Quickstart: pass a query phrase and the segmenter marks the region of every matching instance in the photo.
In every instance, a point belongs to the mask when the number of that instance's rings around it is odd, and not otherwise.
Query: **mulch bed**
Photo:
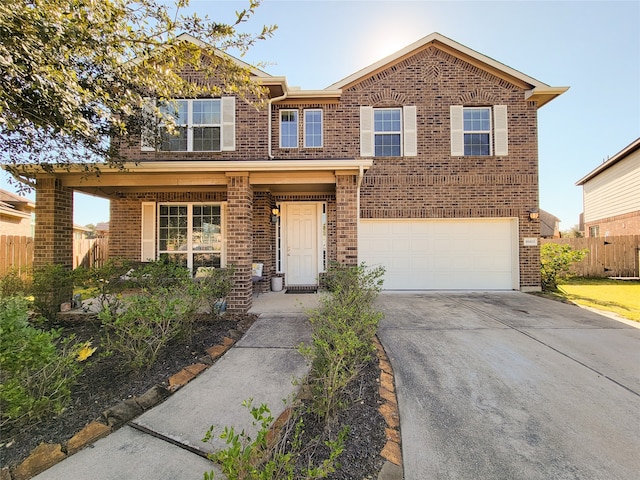
[[[14,467],[22,461],[41,443],[64,443],[89,423],[99,418],[104,411],[125,400],[144,393],[155,385],[168,386],[168,378],[187,366],[200,362],[207,363],[206,349],[221,342],[225,336],[240,337],[257,318],[253,315],[242,315],[234,316],[226,314],[221,318],[200,317],[192,338],[172,342],[162,353],[154,364],[147,371],[135,372],[123,370],[119,358],[115,355],[104,357],[100,355],[100,345],[101,327],[94,317],[80,316],[62,323],[65,334],[75,334],[78,341],[91,340],[98,349],[85,369],[72,393],[71,403],[62,414],[17,427],[7,426],[0,427],[0,466]],[[377,410],[381,403],[378,391],[379,368],[376,361],[372,360],[348,389],[345,397],[347,406],[340,415],[338,423],[351,426],[344,451],[339,460],[341,466],[340,471],[328,477],[332,479],[375,478],[385,460],[379,455],[385,444],[385,421]],[[323,428],[310,416],[304,419],[308,436],[319,435]],[[319,459],[326,453],[319,449],[312,454]]]

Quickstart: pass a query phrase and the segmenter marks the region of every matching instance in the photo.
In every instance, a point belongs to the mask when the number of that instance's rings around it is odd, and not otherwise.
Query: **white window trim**
[[[183,205],[188,207],[188,219],[187,230],[192,233],[193,223],[193,206],[200,205],[209,205],[220,206],[220,217],[222,237],[220,254],[221,268],[226,267],[227,237],[227,202],[142,202],[141,237],[141,262],[155,261],[163,253],[178,253],[173,251],[160,250],[157,246],[158,239],[160,238],[159,207],[161,205]],[[192,240],[192,236],[189,234],[187,239],[188,245],[187,250],[179,252],[188,254],[187,259],[188,267],[191,271],[193,267],[192,254],[194,253]]]
[[[384,107],[384,109],[399,109],[401,113],[400,119],[401,123],[401,130],[398,132],[378,132],[384,134],[400,133],[400,156],[404,157],[417,156],[417,106],[405,106],[403,107]],[[375,137],[376,133],[374,127],[374,107],[370,106],[360,106],[360,157],[375,157]]]
[[[323,132],[324,128],[323,109],[303,109],[303,134],[304,138],[303,142],[304,148],[322,148],[324,145],[324,139]],[[307,114],[312,112],[319,112],[320,116],[320,145],[316,146],[317,145],[309,146],[307,143],[307,132],[306,128],[307,124]]]
[[[279,148],[284,149],[295,149],[299,148],[299,113],[297,109],[281,109],[279,112],[279,124],[280,128],[279,133]],[[283,123],[283,113],[295,113],[296,122],[286,122],[289,123],[295,123],[296,132],[295,137],[295,146],[283,146],[283,131],[282,127]]]
[[[227,96],[228,97],[207,98],[187,99],[183,98],[175,99],[177,101],[187,101],[188,114],[187,123],[180,124],[176,123],[176,127],[187,126],[187,150],[161,150],[160,145],[156,145],[158,130],[155,133],[147,128],[141,132],[141,151],[159,151],[165,153],[215,153],[225,151],[235,151],[235,97]],[[193,101],[202,101],[200,100],[220,101],[220,124],[193,124]],[[193,127],[220,127],[220,150],[193,150]],[[150,116],[155,116],[154,111],[156,104],[155,100],[150,98],[145,98],[143,106],[143,115]],[[157,127],[162,127],[164,123],[160,122]]]
[[[490,118],[491,125],[489,133],[490,139],[490,154],[481,156],[508,156],[508,114],[506,105],[497,105],[485,107],[466,107],[462,105],[451,105],[450,110],[451,156],[464,156],[464,133],[488,133],[485,131],[464,131],[464,110],[475,108],[489,108],[491,113]]]
[[[489,152],[488,155],[467,155],[470,156],[493,156],[493,130],[492,107],[483,106],[481,107],[463,107],[463,144],[464,142],[464,135],[471,134],[477,134],[488,135]],[[489,130],[464,130],[464,111],[488,111],[489,123]]]

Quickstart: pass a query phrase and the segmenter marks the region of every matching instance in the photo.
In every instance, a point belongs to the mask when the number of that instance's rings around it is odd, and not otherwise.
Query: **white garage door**
[[[382,265],[386,268],[383,289],[518,289],[518,280],[517,219],[498,219],[378,220],[361,220],[358,233],[359,262],[364,262],[369,266]]]

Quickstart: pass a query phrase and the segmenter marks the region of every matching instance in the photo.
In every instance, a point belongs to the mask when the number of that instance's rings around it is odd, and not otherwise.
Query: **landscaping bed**
[[[220,343],[225,336],[240,338],[257,317],[253,315],[225,315],[221,318],[200,314],[190,339],[182,338],[170,342],[149,369],[137,372],[123,370],[118,355],[104,356],[100,346],[101,329],[100,322],[94,317],[86,315],[69,315],[61,323],[65,335],[75,334],[78,341],[92,340],[92,345],[98,347],[72,390],[71,403],[61,415],[48,417],[40,421],[13,427],[7,425],[0,427],[0,465],[14,467],[19,464],[41,443],[64,444],[89,423],[100,418],[104,411],[127,399],[143,394],[156,385],[168,387],[169,377],[195,363],[212,363],[205,350]],[[341,469],[328,477],[334,479],[365,478],[375,478],[385,460],[379,455],[385,444],[385,421],[378,410],[380,405],[379,386],[379,368],[376,360],[371,360],[345,392],[345,407],[335,425],[350,425],[350,432],[345,443],[345,448],[338,461]],[[308,437],[318,435],[324,426],[314,421],[313,416],[306,415],[304,419]],[[322,448],[308,453],[310,459],[321,460],[326,452]],[[203,424],[203,434],[208,426]]]

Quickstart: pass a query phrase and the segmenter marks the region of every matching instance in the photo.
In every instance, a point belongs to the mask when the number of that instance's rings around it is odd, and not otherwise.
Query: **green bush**
[[[373,307],[373,302],[382,288],[384,267],[369,269],[363,264],[356,266],[344,266],[335,264],[331,266],[327,275],[327,284],[331,294],[321,299],[319,308],[309,313],[312,330],[312,345],[300,346],[300,352],[311,361],[309,380],[313,395],[312,410],[318,417],[328,421],[332,418],[340,407],[340,394],[355,377],[370,358],[375,349],[374,339],[379,322],[383,315]]]
[[[199,294],[208,307],[210,312],[215,315],[219,315],[224,301],[231,291],[234,284],[233,279],[235,268],[231,265],[230,267],[218,269],[218,268],[212,270],[203,277],[198,279],[199,289]]]
[[[71,269],[59,264],[51,264],[40,267],[36,267],[33,271],[32,292],[34,298],[33,304],[37,312],[51,324],[55,322],[62,303],[70,302],[72,297],[74,282],[74,273]]]
[[[29,287],[27,283],[21,278],[16,269],[10,269],[4,276],[0,277],[0,298],[26,294]]]
[[[130,272],[129,276],[131,286],[139,288],[149,293],[153,293],[168,288],[180,286],[184,286],[185,282],[191,279],[191,273],[188,269],[177,264],[165,258],[162,258],[156,261],[143,264],[139,267]]]
[[[32,327],[28,321],[28,309],[27,301],[19,297],[0,298],[0,417],[2,423],[19,423],[23,421],[37,419],[51,413],[60,413],[69,402],[71,387],[82,370],[82,366],[79,360],[86,358],[86,354],[80,357],[81,351],[88,348],[88,344],[74,344],[74,337],[62,340],[60,330],[45,331]]]
[[[556,291],[558,287],[558,281],[564,280],[571,277],[571,266],[584,259],[589,252],[589,249],[575,250],[569,245],[565,244],[546,243],[541,246],[541,270],[542,288],[546,291]]]
[[[325,442],[330,454],[318,465],[313,465],[308,461],[301,462],[304,446],[301,439],[304,427],[302,419],[293,417],[279,429],[272,430],[273,416],[265,403],[258,407],[252,406],[252,398],[243,402],[243,406],[248,408],[253,418],[253,425],[259,427],[255,439],[243,430],[239,433],[232,427],[225,427],[219,437],[225,441],[227,448],[209,455],[209,459],[220,464],[223,474],[230,480],[290,480],[301,478],[308,480],[326,478],[328,474],[335,472],[337,458],[344,449],[344,442],[349,430],[347,426],[341,429],[335,440]],[[209,442],[213,437],[213,427],[210,427],[202,442]],[[204,480],[214,480],[214,471],[204,473]]]
[[[76,284],[80,285],[85,291],[85,295],[97,301],[101,310],[109,310],[113,315],[122,308],[122,293],[128,286],[126,279],[126,274],[131,270],[131,263],[124,259],[108,259],[102,267],[94,267],[86,269],[82,268],[76,269],[75,274]]]
[[[196,307],[193,298],[174,287],[173,289],[157,289],[154,294],[144,293],[136,294],[127,298],[122,311],[114,313],[109,310],[104,310],[98,314],[104,328],[105,342],[105,348],[111,352],[117,352],[123,355],[128,366],[134,369],[141,369],[150,367],[155,361],[161,350],[172,340],[190,330]]]

